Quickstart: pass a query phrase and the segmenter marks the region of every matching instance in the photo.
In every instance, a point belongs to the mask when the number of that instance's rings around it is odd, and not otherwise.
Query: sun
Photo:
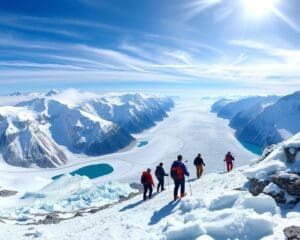
[[[247,13],[252,16],[255,17],[259,18],[264,16],[272,12],[274,12],[273,11],[275,7],[275,1],[277,0],[242,0],[243,2],[244,7]]]

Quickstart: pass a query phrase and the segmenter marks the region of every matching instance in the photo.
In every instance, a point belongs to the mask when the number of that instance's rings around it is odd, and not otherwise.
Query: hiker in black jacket
[[[158,181],[157,190],[158,193],[160,188],[161,188],[161,192],[162,191],[166,190],[164,188],[164,177],[169,175],[167,174],[166,174],[164,169],[163,167],[163,163],[161,163],[156,167],[155,174],[155,175]]]
[[[194,165],[196,166],[196,170],[197,178],[200,178],[202,176],[203,172],[203,166],[205,166],[205,164],[202,158],[200,152],[194,160]]]

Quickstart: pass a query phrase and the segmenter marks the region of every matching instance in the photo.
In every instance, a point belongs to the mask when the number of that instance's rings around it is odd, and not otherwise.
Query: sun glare
[[[249,13],[249,15],[256,17],[262,17],[272,12],[275,7],[274,4],[275,4],[275,0],[242,0],[244,5],[245,10]]]

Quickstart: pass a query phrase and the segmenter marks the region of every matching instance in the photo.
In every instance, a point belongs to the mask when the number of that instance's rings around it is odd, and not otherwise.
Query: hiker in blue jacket
[[[174,201],[178,199],[178,191],[180,186],[181,195],[180,196],[181,198],[185,196],[186,196],[185,189],[185,176],[189,176],[190,175],[185,165],[182,161],[182,155],[178,155],[177,158],[177,160],[172,163],[170,174],[171,176],[174,181]]]

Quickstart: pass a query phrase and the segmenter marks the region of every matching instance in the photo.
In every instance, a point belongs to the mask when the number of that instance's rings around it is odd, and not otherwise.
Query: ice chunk
[[[269,212],[273,214],[273,215],[279,213],[280,211],[280,209],[278,208],[276,203],[274,199],[271,197],[267,195],[263,194],[261,194],[257,196],[252,196],[251,194],[247,194],[247,195],[240,198],[236,201],[235,205],[236,207],[239,206],[243,208],[249,209],[253,209],[256,212],[260,214],[267,212]]]
[[[205,234],[206,232],[200,224],[200,222],[190,222],[186,224],[180,223],[182,222],[172,221],[171,223],[170,221],[164,231],[166,239],[169,240],[177,240],[194,239],[201,235]]]
[[[180,204],[180,208],[182,212],[188,212],[192,210],[197,208],[201,208],[205,207],[205,205],[203,201],[199,199],[193,198],[187,198],[183,200],[182,200]]]
[[[222,195],[218,197],[211,201],[210,205],[209,206],[209,210],[218,210],[226,208],[231,208],[240,195],[240,193],[238,192],[231,192],[224,195]]]

